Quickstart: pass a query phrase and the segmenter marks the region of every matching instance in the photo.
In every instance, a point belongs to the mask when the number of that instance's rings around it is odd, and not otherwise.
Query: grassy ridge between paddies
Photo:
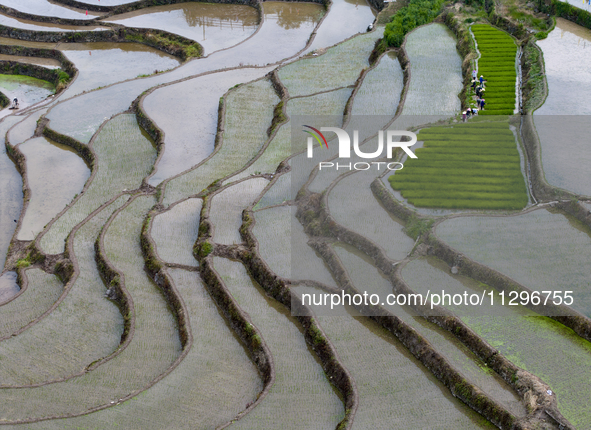
[[[515,88],[516,76],[516,68],[515,63],[517,47],[512,37],[506,33],[491,26],[483,24],[476,24],[471,27],[476,39],[481,56],[478,62],[478,76],[483,75],[486,80],[484,97],[486,101],[485,110],[480,112],[481,115],[510,115],[514,113],[516,93]]]
[[[455,125],[451,127],[434,127],[422,130],[418,134],[418,141],[424,141],[424,147],[416,150],[417,159],[407,159],[404,164],[404,168],[388,178],[391,186],[416,207],[429,207],[451,209],[498,209],[511,210],[522,209],[528,202],[527,190],[521,170],[520,156],[517,150],[514,134],[505,120],[491,122],[478,122]]]

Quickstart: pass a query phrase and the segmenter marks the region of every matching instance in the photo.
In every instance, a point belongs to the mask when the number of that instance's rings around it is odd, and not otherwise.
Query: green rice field
[[[407,159],[404,168],[388,178],[392,188],[401,192],[402,196],[415,206],[420,207],[455,209],[498,209],[511,210],[522,209],[528,202],[528,196],[521,168],[520,156],[514,134],[506,120],[497,120],[493,122],[482,121],[456,125],[449,127],[432,127],[420,130],[416,137],[424,142],[423,147],[416,150],[417,159]]]
[[[515,91],[516,73],[516,59],[517,47],[513,38],[508,34],[489,25],[475,24],[470,27],[475,37],[481,55],[478,61],[478,76],[483,75],[485,80],[485,91],[484,98],[486,103],[485,108],[479,115],[510,115],[514,113],[516,96]]]

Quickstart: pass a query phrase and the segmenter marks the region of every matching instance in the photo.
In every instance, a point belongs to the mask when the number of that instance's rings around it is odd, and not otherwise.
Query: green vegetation
[[[587,28],[591,28],[591,13],[583,9],[573,6],[569,3],[556,0],[552,0],[552,10],[554,15],[565,18],[577,24]]]
[[[486,81],[484,98],[486,102],[485,110],[480,112],[481,115],[512,115],[515,108],[515,94],[516,70],[515,66],[517,47],[512,37],[506,33],[491,26],[482,24],[478,24],[471,27],[476,39],[481,56],[478,62],[478,74],[483,75]]]
[[[450,127],[434,127],[422,130],[418,133],[418,139],[424,141],[424,147],[416,150],[417,158],[406,160],[404,169],[389,177],[390,184],[415,206],[454,209],[521,209],[527,204],[528,198],[514,135],[506,120],[491,122],[480,122],[461,124]]]
[[[386,25],[384,33],[384,40],[387,45],[393,47],[400,47],[404,40],[404,36],[416,27],[432,22],[440,12],[443,4],[443,0],[436,0],[432,1],[426,0],[410,0],[407,6],[400,9],[392,18],[391,22]]]

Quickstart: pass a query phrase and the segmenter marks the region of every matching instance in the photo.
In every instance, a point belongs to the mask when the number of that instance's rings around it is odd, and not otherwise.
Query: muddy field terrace
[[[591,6],[584,0],[324,0],[298,1],[214,0],[0,0],[0,371],[0,430],[100,429],[403,430],[591,430]],[[350,151],[341,152],[341,139],[350,139]],[[389,131],[402,131],[408,136],[393,139]]]

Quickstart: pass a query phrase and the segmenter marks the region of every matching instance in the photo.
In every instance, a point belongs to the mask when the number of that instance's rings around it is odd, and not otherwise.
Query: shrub
[[[443,0],[435,0],[431,1],[425,0],[409,0],[408,5],[398,10],[392,18],[391,22],[385,26],[384,39],[387,45],[393,47],[400,47],[404,40],[405,35],[416,27],[432,22],[441,11]]]

